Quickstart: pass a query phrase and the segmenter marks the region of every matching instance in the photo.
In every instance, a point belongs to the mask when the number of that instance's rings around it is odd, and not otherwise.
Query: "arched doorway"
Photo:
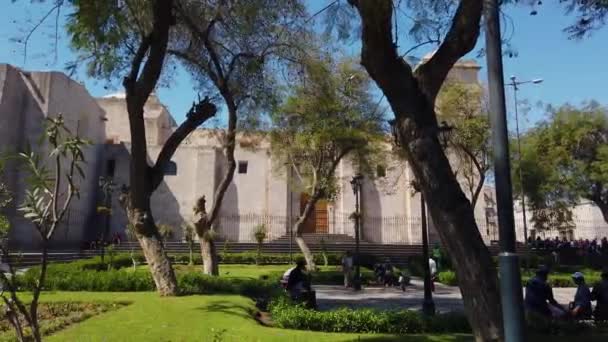
[[[304,222],[303,233],[328,234],[328,218],[327,201],[323,199],[319,199],[316,203],[314,211],[310,215],[306,221]],[[302,214],[309,200],[310,196],[302,192],[300,199],[300,214]]]

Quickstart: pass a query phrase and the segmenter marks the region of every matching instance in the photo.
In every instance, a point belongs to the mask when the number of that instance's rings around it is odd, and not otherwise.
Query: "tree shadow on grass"
[[[204,306],[196,308],[196,310],[212,313],[222,313],[228,315],[246,319],[253,319],[254,315],[254,310],[251,306],[242,305],[231,303],[223,303],[215,302]]]
[[[362,335],[352,339],[342,339],[339,341],[354,341],[377,342],[392,342],[396,341],[405,342],[440,342],[469,342],[474,340],[473,336],[468,334],[454,334],[452,335],[407,335],[385,336]]]

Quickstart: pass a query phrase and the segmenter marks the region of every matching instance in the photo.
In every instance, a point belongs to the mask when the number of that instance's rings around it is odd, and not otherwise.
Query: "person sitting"
[[[591,317],[592,310],[591,303],[591,293],[588,286],[586,285],[583,274],[580,272],[575,272],[572,276],[573,280],[577,286],[577,290],[574,298],[574,302],[570,303],[570,313],[573,318],[578,319],[587,319]]]
[[[596,321],[608,321],[608,268],[604,268],[601,274],[601,279],[598,283],[594,284],[593,289],[591,293],[591,300],[596,300],[596,307],[594,312],[594,316]]]
[[[306,264],[304,260],[298,260],[295,267],[289,269],[285,272],[283,276],[282,283],[284,287],[290,295],[291,299],[297,302],[302,302],[306,301],[307,296],[305,295],[311,291],[310,283],[308,278],[304,272],[304,269]]]
[[[385,271],[384,266],[381,264],[375,264],[374,267],[374,274],[376,278],[378,284],[382,284],[384,283]]]
[[[525,296],[524,303],[526,310],[543,316],[548,318],[555,317],[562,317],[567,313],[554,298],[551,286],[547,283],[549,270],[546,266],[540,266],[536,273],[537,274],[528,281],[525,287]]]

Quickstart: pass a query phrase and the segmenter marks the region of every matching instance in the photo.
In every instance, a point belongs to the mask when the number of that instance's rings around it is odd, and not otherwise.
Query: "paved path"
[[[384,310],[389,309],[406,309],[421,310],[422,306],[423,290],[423,282],[419,279],[413,279],[411,284],[403,293],[399,288],[365,287],[361,292],[355,292],[340,286],[318,285],[313,287],[317,294],[317,304],[320,310],[325,310],[340,307],[362,308],[366,307]],[[463,311],[463,303],[459,288],[437,284],[433,297],[438,312],[459,311]],[[554,288],[554,295],[557,301],[561,304],[567,305],[574,298],[575,288]]]

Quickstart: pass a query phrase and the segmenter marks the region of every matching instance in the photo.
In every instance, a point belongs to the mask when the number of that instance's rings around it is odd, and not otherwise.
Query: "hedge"
[[[314,311],[292,303],[286,298],[282,296],[271,302],[269,307],[273,322],[280,328],[332,332],[371,333],[408,334],[434,332],[469,333],[471,330],[465,316],[457,313],[437,315],[433,317],[425,317],[419,312],[408,310],[396,310],[350,309],[345,308],[329,311]]]
[[[118,292],[149,291],[155,291],[155,285],[149,271],[125,269],[104,271],[85,270],[79,271],[70,270],[66,273],[67,267],[54,269],[49,267],[43,290],[64,291]],[[213,294],[217,293],[230,294],[238,294],[250,297],[267,296],[276,292],[279,288],[276,279],[237,279],[208,276],[200,273],[177,274],[178,285],[182,294]],[[18,284],[21,290],[32,291],[36,283],[38,271],[33,268],[18,277]]]

